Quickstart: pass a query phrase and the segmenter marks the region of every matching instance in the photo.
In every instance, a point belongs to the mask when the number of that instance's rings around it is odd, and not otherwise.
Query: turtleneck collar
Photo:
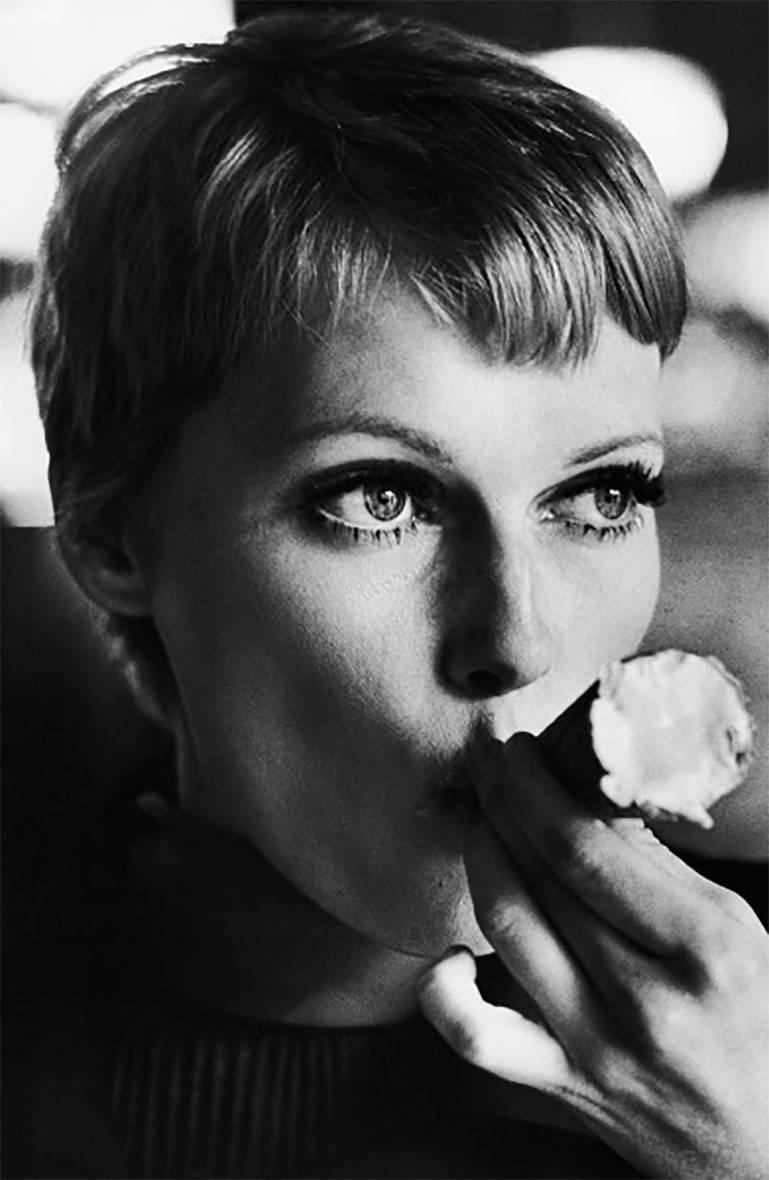
[[[148,931],[166,985],[191,1002],[248,1020],[335,1027],[393,1024],[417,1017],[416,983],[429,962],[376,944],[340,923],[293,887],[248,841],[180,811],[157,810],[154,828],[130,847],[129,860],[141,925]]]

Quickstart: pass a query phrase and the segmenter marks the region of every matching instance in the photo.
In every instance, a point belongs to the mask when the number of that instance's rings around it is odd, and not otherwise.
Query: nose
[[[553,665],[556,653],[556,637],[546,598],[543,574],[535,568],[536,560],[521,548],[512,545],[511,552],[488,554],[486,561],[468,564],[451,579],[447,605],[448,622],[441,657],[442,678],[454,694],[473,700],[497,697],[519,689],[545,676]]]

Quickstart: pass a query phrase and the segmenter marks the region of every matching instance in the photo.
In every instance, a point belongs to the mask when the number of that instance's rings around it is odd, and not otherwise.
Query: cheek
[[[651,520],[641,532],[627,539],[596,546],[570,547],[559,551],[555,565],[548,565],[547,576],[540,583],[543,616],[547,619],[556,663],[565,682],[577,684],[594,678],[601,666],[634,653],[644,637],[654,612],[659,586],[659,558],[654,526]]]
[[[376,576],[348,567],[335,578],[333,569],[318,577],[280,577],[269,593],[266,609],[274,624],[266,636],[270,655],[277,663],[276,673],[285,681],[286,700],[293,699],[292,720],[299,726],[309,723],[315,732],[333,721],[356,746],[362,740],[374,741],[376,734],[396,734],[407,729],[408,718],[425,708],[430,691],[431,648],[435,645],[430,630],[428,608],[423,591],[412,578],[387,572],[384,567]],[[367,740],[363,726],[370,728]]]
[[[185,571],[173,581],[184,588],[183,599],[169,595],[160,612],[182,688],[188,716],[205,745],[229,743],[245,758],[257,756],[261,766],[272,765],[275,751],[290,745],[293,761],[345,765],[408,733],[409,719],[427,695],[426,677],[430,667],[427,609],[413,578],[375,562],[318,560],[308,548],[272,546],[269,563],[249,549],[230,557],[225,578],[217,571],[226,567],[212,559],[205,570]]]
[[[658,545],[654,524],[651,520],[641,533],[628,541],[615,543],[616,549],[602,564],[590,615],[590,629],[601,647],[603,660],[611,660],[631,654],[641,642],[650,624],[655,608],[659,591],[660,569]]]

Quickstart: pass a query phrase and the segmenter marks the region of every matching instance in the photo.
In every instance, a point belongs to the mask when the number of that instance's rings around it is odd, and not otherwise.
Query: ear
[[[98,605],[113,613],[134,617],[147,616],[150,612],[150,594],[145,561],[141,557],[139,546],[126,535],[115,540],[89,537],[81,533],[74,537],[62,531],[58,536],[59,547],[68,570],[86,596]]]

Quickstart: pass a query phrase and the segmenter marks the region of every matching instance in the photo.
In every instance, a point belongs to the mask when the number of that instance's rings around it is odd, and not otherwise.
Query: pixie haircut
[[[32,326],[32,354],[50,457],[50,479],[58,530],[71,538],[102,538],[152,475],[184,416],[213,397],[244,358],[300,335],[311,340],[364,308],[383,283],[392,281],[419,297],[439,322],[459,328],[492,358],[559,367],[587,358],[606,314],[639,342],[657,345],[663,360],[676,347],[685,311],[685,279],[677,229],[650,163],[626,129],[597,104],[553,81],[512,51],[439,25],[389,16],[302,10],[270,12],[235,29],[223,43],[173,46],[129,63],[93,86],[69,115],[58,144],[59,188],[45,233]]]

